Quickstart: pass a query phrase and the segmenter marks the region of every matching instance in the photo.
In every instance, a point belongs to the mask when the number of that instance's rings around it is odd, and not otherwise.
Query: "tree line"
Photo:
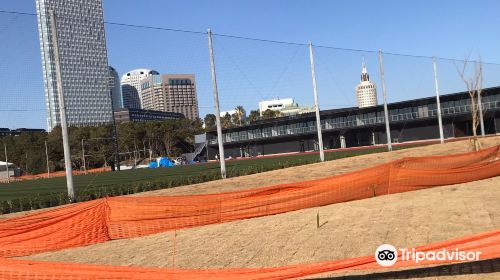
[[[259,110],[251,110],[248,116],[245,119],[246,111],[242,105],[235,107],[234,111],[236,112],[232,114],[227,113],[219,118],[221,118],[221,124],[222,128],[230,128],[244,125],[252,123],[256,121],[266,119],[270,119],[282,116],[281,112],[273,110],[268,109],[262,113],[261,117]],[[216,116],[213,114],[207,114],[203,120],[205,128],[208,131],[216,129]]]
[[[152,157],[161,156],[175,157],[185,153],[192,152],[194,148],[194,135],[203,132],[202,120],[191,121],[187,119],[140,122],[132,122],[117,124],[118,147],[121,161],[133,161],[137,159],[149,157],[150,152]],[[7,148],[8,161],[22,169],[24,173],[35,174],[47,172],[47,165],[46,148],[51,172],[64,170],[64,158],[61,129],[57,127],[50,132],[36,132],[24,133],[14,136],[7,136],[0,138],[0,144],[3,151],[4,143]],[[73,169],[78,170],[83,170],[83,149],[85,154],[85,164],[87,168],[96,168],[113,165],[115,158],[113,126],[108,125],[101,126],[69,127],[69,138]],[[5,156],[1,153],[0,157],[4,162]]]
[[[184,153],[188,153],[194,151],[194,135],[209,131],[216,130],[216,119],[214,114],[207,114],[204,118],[193,121],[185,119],[139,122],[132,122],[117,124],[118,149],[120,154],[120,161],[130,162],[147,158],[161,156],[176,157]],[[47,163],[46,148],[51,172],[64,170],[64,157],[61,131],[60,127],[56,127],[50,132],[27,132],[19,135],[0,138],[0,144],[2,148],[6,144],[8,155],[8,161],[22,169],[24,173],[35,174],[47,172]],[[85,167],[90,168],[96,168],[113,165],[115,160],[113,125],[103,125],[101,126],[69,127],[69,138],[73,169],[78,170],[84,170],[83,153],[85,153]],[[259,120],[274,118],[281,116],[280,111],[266,110],[261,116],[259,110],[251,110],[246,118],[246,111],[243,106],[236,106],[234,115],[227,114],[221,117],[222,128],[228,128],[245,125]],[[1,160],[5,161],[5,155],[0,155]]]

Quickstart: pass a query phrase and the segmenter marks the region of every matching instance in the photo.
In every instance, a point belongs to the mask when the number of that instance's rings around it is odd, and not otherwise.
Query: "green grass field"
[[[191,184],[220,179],[220,168],[218,162],[203,164],[180,166],[170,168],[142,169],[74,176],[75,189],[79,202],[106,196],[113,196]],[[18,182],[7,184],[0,184],[0,202],[4,202],[3,213],[33,209],[42,208],[66,203],[66,180],[64,176],[55,178],[42,179]],[[301,154],[285,156],[257,158],[253,159],[226,161],[228,177],[240,176],[294,166],[318,162],[320,157],[316,154]],[[325,153],[326,160],[330,160],[367,154],[385,152],[386,147],[379,147],[356,150],[348,150]],[[16,207],[11,206],[19,203],[23,205]],[[52,200],[50,203],[44,200]],[[9,211],[4,208],[11,208]]]

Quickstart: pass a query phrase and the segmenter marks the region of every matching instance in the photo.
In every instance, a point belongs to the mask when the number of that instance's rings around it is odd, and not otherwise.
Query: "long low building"
[[[43,133],[47,131],[43,129],[24,128],[20,128],[11,130],[12,129],[6,128],[0,128],[0,137],[9,136],[15,136],[19,135],[23,133]]]
[[[226,157],[248,157],[273,154],[319,150],[318,144],[315,117],[315,113],[307,113],[298,115],[258,121],[247,125],[223,130],[223,139]],[[320,112],[324,148],[331,149],[383,144],[387,144],[383,105],[373,107],[361,108],[349,108],[326,110]],[[391,139],[393,143],[433,139],[439,139],[438,116],[435,96],[405,101],[388,104]],[[444,138],[451,138],[468,136],[472,135],[471,106],[470,98],[467,92],[442,95],[440,98],[443,124]],[[500,87],[495,87],[482,90],[482,99],[485,133],[490,134],[500,133]],[[206,133],[207,149],[200,154],[207,155],[209,159],[214,159],[218,153],[217,134],[215,130]]]
[[[122,108],[119,110],[114,112],[115,119],[116,123],[134,122],[157,121],[172,119],[181,119],[186,117],[183,114],[174,112],[166,112],[150,110],[146,110],[134,108]]]

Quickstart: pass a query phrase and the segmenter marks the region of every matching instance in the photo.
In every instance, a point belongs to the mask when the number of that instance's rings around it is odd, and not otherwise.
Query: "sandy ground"
[[[415,246],[475,233],[500,227],[500,177],[475,182],[431,189],[309,209],[278,215],[177,231],[175,261],[176,267],[187,268],[250,267],[264,267],[338,259],[370,254],[382,243],[389,243],[398,246]],[[303,166],[177,188],[141,193],[135,196],[149,196],[195,194],[219,192],[315,179],[360,169],[407,156],[444,155],[470,151],[471,147],[467,141],[462,141],[379,154],[374,154]],[[168,232],[149,236],[125,240],[117,240],[101,244],[29,256],[24,259],[62,261],[117,265],[161,267],[172,267],[174,233]],[[428,277],[424,279],[458,279],[465,280],[488,279],[500,279],[500,272],[476,275]],[[483,145],[487,147],[500,144],[500,136],[483,139]],[[0,216],[0,219],[29,214],[31,211]],[[350,273],[328,275],[336,280],[338,276],[350,277],[357,276]],[[319,211],[321,227],[316,229],[316,215]],[[356,279],[365,279],[365,275],[359,275]],[[392,279],[385,277],[372,279]]]
[[[266,267],[340,259],[372,254],[380,244],[388,243],[398,247],[412,247],[500,228],[500,176],[480,181],[374,198],[308,209],[277,215],[176,231],[176,243],[175,266],[181,268]],[[351,171],[407,156],[441,155],[470,151],[470,145],[465,141],[409,149],[388,153],[368,155],[297,167],[183,187],[138,194],[138,196],[151,195],[173,195],[218,192],[313,179]],[[112,241],[101,244],[46,253],[30,256],[24,259],[117,265],[163,267],[172,267],[174,232],[169,232],[138,238]],[[500,272],[490,274],[430,277],[424,279],[500,279]],[[482,141],[485,147],[500,144],[500,137],[491,137]],[[316,214],[320,215],[320,228],[316,227]],[[330,277],[340,275],[331,273]]]
[[[436,188],[314,208],[276,215],[176,231],[176,266],[184,268],[259,267],[277,266],[348,258],[372,254],[379,245],[386,243],[399,247],[412,247],[495,229],[500,227],[500,177],[470,183]],[[30,256],[25,259],[139,266],[172,267],[174,232],[167,232],[138,238],[111,241],[105,243]],[[316,228],[316,216],[319,211],[321,228]]]

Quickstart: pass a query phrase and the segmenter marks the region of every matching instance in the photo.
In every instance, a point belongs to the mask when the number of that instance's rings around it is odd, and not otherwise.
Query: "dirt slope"
[[[410,247],[500,228],[500,177],[463,184],[436,188],[308,209],[277,215],[177,231],[176,236],[176,267],[189,268],[245,267],[265,267],[340,259],[372,254],[377,246],[387,243],[400,247]],[[161,195],[207,193],[249,188],[280,183],[308,180],[359,169],[405,156],[440,155],[469,151],[470,147],[467,142],[456,142],[387,153],[369,155],[298,167],[172,189],[151,192],[136,195]],[[26,257],[26,259],[137,266],[172,267],[174,232],[168,232],[139,238],[120,240],[79,248],[69,249]],[[460,279],[500,279],[500,273],[479,275],[463,275]],[[484,146],[500,145],[500,137],[485,138]],[[316,214],[319,212],[321,228],[316,228]]]

